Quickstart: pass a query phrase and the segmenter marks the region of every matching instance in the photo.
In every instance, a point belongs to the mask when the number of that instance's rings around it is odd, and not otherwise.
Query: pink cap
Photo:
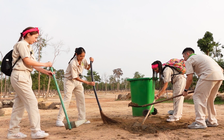
[[[23,37],[28,33],[32,32],[37,31],[39,35],[39,30],[36,26],[35,28],[32,28],[27,30],[22,33],[23,35]]]

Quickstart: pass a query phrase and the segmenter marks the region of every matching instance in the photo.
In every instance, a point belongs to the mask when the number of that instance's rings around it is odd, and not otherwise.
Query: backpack
[[[164,68],[163,66],[162,73],[166,67],[170,67],[173,71],[173,74],[171,76],[171,82],[173,85],[173,79],[175,75],[184,74],[186,73],[185,63],[183,59],[178,59],[175,58],[171,59],[167,62],[163,64]],[[176,72],[173,70],[175,70],[179,73],[174,73]]]
[[[17,62],[18,62],[21,57],[19,55],[19,57],[14,64],[13,66],[12,63],[12,59],[13,61],[12,54],[13,50],[12,50],[8,52],[4,57],[2,61],[1,68],[1,70],[5,75],[10,76],[11,76],[11,71],[12,73],[13,68]]]
[[[162,65],[166,67],[166,66],[170,66],[168,67],[172,68],[179,72],[179,74],[185,74],[186,72],[185,63],[183,59],[178,59],[175,58],[171,59],[167,62]]]

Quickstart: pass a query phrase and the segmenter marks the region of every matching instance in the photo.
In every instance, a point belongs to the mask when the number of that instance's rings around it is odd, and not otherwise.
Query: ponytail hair
[[[84,49],[85,48],[80,47],[75,49],[75,53],[68,63],[69,64],[74,57],[83,53],[83,52],[86,53]]]
[[[162,88],[164,83],[162,77],[163,72],[162,65],[161,61],[157,60],[158,61],[154,61],[151,65],[153,65],[158,64],[159,74],[159,88],[161,89]],[[152,68],[153,73],[153,77],[152,77],[155,82],[157,79],[157,74]]]
[[[22,40],[22,38],[26,38],[28,33],[30,33],[30,35],[39,34],[39,29],[36,27],[37,28],[33,27],[27,27],[27,28],[23,30],[20,34],[20,38],[19,38],[18,42]],[[26,32],[24,36],[24,31],[25,33],[28,29],[29,31],[31,29],[37,29],[34,31],[29,32],[28,30],[27,34]]]

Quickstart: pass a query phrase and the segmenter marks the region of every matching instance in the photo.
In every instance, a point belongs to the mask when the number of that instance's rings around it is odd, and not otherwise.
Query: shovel
[[[156,104],[166,101],[170,100],[177,97],[183,96],[183,94],[179,94],[179,95],[174,96],[170,98],[159,101],[148,104],[143,105],[139,105],[136,103],[131,102],[128,104],[128,108],[129,106],[136,107],[144,107]],[[189,91],[191,92],[187,92],[189,93],[187,94],[194,93],[194,91]]]

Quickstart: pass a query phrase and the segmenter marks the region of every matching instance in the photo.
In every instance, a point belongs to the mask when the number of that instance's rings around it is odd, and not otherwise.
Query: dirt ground
[[[193,130],[186,127],[193,122],[195,118],[194,109],[194,105],[184,103],[184,108],[183,115],[182,119],[176,122],[165,122],[168,116],[167,112],[172,109],[172,103],[160,103],[155,105],[155,107],[158,111],[158,114],[154,115],[150,115],[147,119],[145,123],[145,127],[139,126],[135,124],[142,123],[144,117],[132,117],[132,108],[127,106],[130,100],[126,101],[117,101],[115,100],[118,94],[119,93],[107,93],[99,92],[98,95],[103,112],[106,116],[114,120],[119,121],[119,124],[109,125],[103,124],[95,97],[93,93],[86,94],[86,111],[87,119],[92,122],[89,124],[84,124],[78,127],[71,130],[67,130],[63,127],[56,127],[55,123],[57,117],[58,109],[46,110],[40,110],[41,120],[41,129],[49,133],[51,135],[46,139],[53,140],[117,140],[121,139],[128,140],[144,140],[148,139],[157,140],[198,140],[196,139],[205,140],[224,140],[224,105],[216,105],[217,113],[217,117],[219,126],[217,127],[210,128]],[[11,113],[11,108],[5,108],[6,114],[0,117],[0,140],[6,139],[7,134],[7,130],[9,126],[10,117]],[[68,110],[67,110],[70,121],[77,121],[77,112],[75,100],[74,95],[72,101]],[[22,120],[21,125],[21,132],[22,132],[28,135],[27,140],[32,138],[30,136],[29,122],[28,118],[27,113],[25,113]],[[59,97],[57,96],[47,100],[50,101],[59,102]]]

